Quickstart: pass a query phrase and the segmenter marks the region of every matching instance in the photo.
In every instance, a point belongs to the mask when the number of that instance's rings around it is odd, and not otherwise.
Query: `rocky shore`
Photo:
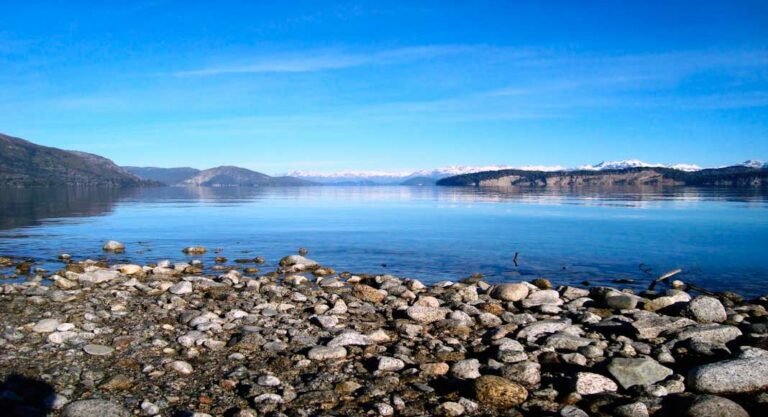
[[[338,272],[298,254],[283,258],[277,271],[258,271],[256,259],[233,262],[217,258],[219,274],[206,273],[201,262],[109,265],[95,261],[75,261],[64,255],[62,269],[18,283],[0,283],[0,411],[11,416],[59,415],[68,417],[155,416],[485,416],[761,416],[768,412],[768,297],[745,301],[733,293],[704,295],[686,292],[682,283],[641,293],[609,287],[554,287],[547,279],[492,285],[477,277],[426,285],[415,279]],[[0,268],[29,272],[31,267],[0,257]],[[191,260],[206,248],[186,248]],[[123,246],[111,241],[104,250],[121,251]]]

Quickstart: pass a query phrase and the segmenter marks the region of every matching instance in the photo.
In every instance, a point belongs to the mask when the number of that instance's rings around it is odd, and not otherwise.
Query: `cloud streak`
[[[298,53],[287,53],[260,57],[245,63],[209,67],[177,72],[173,75],[184,77],[197,76],[213,76],[229,74],[284,73],[301,73],[325,71],[365,66],[372,66],[391,65],[440,57],[469,51],[472,47],[462,46],[442,45],[444,46],[423,46],[385,50],[369,53],[354,53],[329,50],[315,50]]]

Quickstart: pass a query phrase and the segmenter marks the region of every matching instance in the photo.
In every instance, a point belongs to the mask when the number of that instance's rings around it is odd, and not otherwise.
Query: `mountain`
[[[108,159],[88,153],[73,151],[69,151],[38,145],[23,139],[0,134],[0,186],[22,187],[27,186],[105,186],[117,187],[149,185],[157,185],[145,181],[118,166]]]
[[[431,177],[421,176],[413,177],[404,181],[399,185],[410,186],[432,186],[436,185],[437,179]]]
[[[123,166],[122,168],[142,179],[147,180],[156,181],[168,185],[175,185],[193,177],[201,172],[200,170],[193,168],[186,167],[172,168],[140,167],[130,166]]]
[[[181,184],[195,186],[227,187],[228,186],[292,186],[311,185],[315,183],[309,181],[297,178],[289,177],[272,177],[265,174],[238,167],[230,166],[221,166],[201,171],[196,175],[182,182]]]
[[[451,176],[476,172],[506,169],[512,168],[508,166],[483,166],[479,167],[465,166],[450,166],[448,167],[428,170],[404,171],[345,171],[325,173],[320,172],[300,171],[294,171],[290,172],[285,176],[299,178],[322,184],[333,185],[398,185],[415,178],[430,178],[435,180]]]
[[[739,165],[752,168],[768,168],[768,162],[765,162],[757,160],[748,160],[744,162]]]
[[[684,171],[689,171],[689,172],[701,170],[702,168],[693,164],[675,164],[669,165],[648,163],[638,160],[633,159],[629,160],[609,161],[604,161],[594,165],[586,165],[580,166],[577,170],[601,171],[604,170],[620,170],[632,168],[669,168]]]
[[[660,167],[637,167],[621,169],[586,170],[549,172],[514,170],[490,171],[449,177],[438,181],[436,185],[447,186],[501,187],[514,186],[530,187],[553,186],[621,186],[625,185],[636,186],[678,186],[682,185],[693,186],[752,187],[768,186],[768,169],[739,166],[689,171]]]

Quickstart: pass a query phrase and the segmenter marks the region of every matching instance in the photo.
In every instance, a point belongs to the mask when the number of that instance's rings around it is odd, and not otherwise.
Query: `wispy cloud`
[[[258,57],[250,61],[220,66],[215,66],[176,72],[176,76],[211,76],[227,74],[264,73],[297,73],[333,70],[355,67],[375,65],[389,65],[433,58],[446,55],[455,54],[468,51],[472,47],[462,46],[442,45],[444,46],[423,46],[385,50],[368,53],[355,53],[331,50],[315,50],[298,53],[287,53]]]

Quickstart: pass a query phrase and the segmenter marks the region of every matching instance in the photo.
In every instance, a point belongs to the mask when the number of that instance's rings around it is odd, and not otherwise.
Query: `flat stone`
[[[374,303],[380,303],[386,298],[387,294],[386,292],[378,290],[370,286],[362,284],[357,284],[353,286],[352,292],[354,296],[363,301]]]
[[[443,362],[439,362],[437,363],[424,363],[419,366],[420,370],[423,375],[432,376],[439,376],[444,375],[448,373],[450,369],[450,367],[447,363]]]
[[[32,331],[38,333],[50,333],[55,331],[60,324],[59,320],[50,318],[46,319],[43,319],[39,321],[33,326]]]
[[[687,409],[684,416],[689,417],[699,417],[703,416],[710,417],[749,417],[747,411],[734,401],[721,397],[709,395],[703,395],[696,398]]]
[[[614,392],[618,390],[617,384],[611,379],[599,374],[587,372],[577,372],[574,384],[574,388],[576,392],[582,395],[590,395],[608,392]]]
[[[97,356],[103,356],[110,355],[114,350],[114,348],[107,346],[95,344],[88,344],[83,347],[84,351],[90,355]]]
[[[514,364],[504,366],[502,369],[502,376],[513,382],[518,383],[529,389],[533,388],[539,384],[541,380],[541,364],[534,362],[525,360]]]
[[[638,338],[645,340],[657,338],[661,333],[678,329],[687,326],[695,324],[695,322],[686,318],[678,317],[664,316],[652,313],[647,313],[637,320],[631,323],[631,326],[638,332]]]
[[[606,298],[606,304],[609,308],[621,310],[625,310],[636,309],[638,302],[638,297],[633,295],[625,294],[610,296]]]
[[[491,293],[491,297],[504,301],[516,302],[525,299],[528,295],[530,291],[528,285],[521,283],[508,283],[504,284],[495,285]]]
[[[314,360],[342,359],[346,357],[348,351],[342,346],[314,346],[308,353],[308,358]]]
[[[687,327],[676,331],[664,333],[666,337],[682,340],[687,340],[687,339],[715,344],[725,344],[741,336],[742,332],[735,326],[716,324],[702,324]]]
[[[720,301],[714,297],[704,296],[696,296],[686,307],[684,314],[700,323],[719,323],[724,321],[728,318],[724,307]]]
[[[62,417],[130,417],[131,413],[120,405],[105,400],[95,399],[90,399],[88,400],[75,401],[69,404],[64,407],[61,414]]]
[[[515,407],[525,402],[528,396],[528,391],[522,386],[502,377],[489,375],[478,377],[474,382],[474,390],[475,398],[481,403],[487,406],[501,408]]]
[[[530,308],[547,304],[561,305],[563,303],[558,292],[554,290],[541,290],[530,293],[522,302],[522,306],[525,308]]]
[[[626,389],[636,385],[649,385],[665,379],[674,372],[670,369],[663,366],[651,358],[613,358],[606,368],[613,378],[617,380],[622,387]]]
[[[712,363],[693,368],[689,373],[686,382],[691,390],[712,394],[747,393],[768,389],[768,358],[756,357],[757,358],[735,359]]]
[[[532,323],[526,326],[518,332],[517,337],[526,339],[530,342],[534,341],[543,335],[558,332],[571,327],[571,319],[563,319],[561,320],[544,320]]]
[[[435,409],[435,414],[440,416],[451,417],[456,417],[460,416],[465,413],[465,408],[460,403],[448,401],[441,404]]]
[[[189,255],[198,255],[203,254],[207,252],[207,248],[200,246],[191,246],[183,249],[182,252]]]
[[[370,338],[362,334],[355,331],[345,331],[331,340],[327,345],[330,347],[341,346],[348,346],[352,345],[359,346],[364,346],[372,344],[372,342]]]

